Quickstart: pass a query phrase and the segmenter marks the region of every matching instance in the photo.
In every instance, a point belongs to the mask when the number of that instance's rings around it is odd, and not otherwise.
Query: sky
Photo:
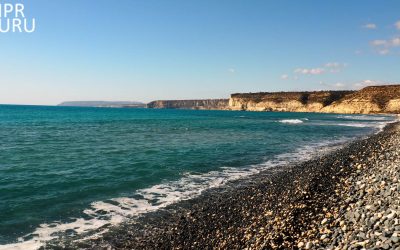
[[[228,98],[231,93],[246,92],[345,89],[358,89],[370,85],[400,83],[400,0],[353,0],[318,1],[314,0],[293,1],[288,0],[119,0],[0,0],[0,5],[7,3],[24,3],[24,14],[28,24],[35,18],[36,26],[33,33],[0,33],[0,104],[17,104],[54,105],[64,101],[86,101],[93,100],[146,102],[163,99],[187,99]],[[3,13],[0,19],[4,29],[6,21]]]

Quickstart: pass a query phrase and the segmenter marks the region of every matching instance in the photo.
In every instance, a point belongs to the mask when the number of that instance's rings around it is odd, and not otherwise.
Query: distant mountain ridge
[[[58,105],[59,106],[64,106],[83,107],[146,107],[146,104],[140,102],[132,101],[66,101],[68,102],[63,102]]]

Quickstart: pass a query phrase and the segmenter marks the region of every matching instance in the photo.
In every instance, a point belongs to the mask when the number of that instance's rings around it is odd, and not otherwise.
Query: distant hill
[[[141,108],[146,107],[146,104],[140,102],[130,101],[66,101],[68,102],[63,102],[58,105],[59,106],[63,106],[84,107],[118,107],[137,108]]]

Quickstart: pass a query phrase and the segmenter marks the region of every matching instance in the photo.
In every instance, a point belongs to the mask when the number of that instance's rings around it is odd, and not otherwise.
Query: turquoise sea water
[[[37,248],[40,244],[58,234],[79,234],[110,224],[115,225],[137,215],[154,210],[180,200],[194,197],[207,188],[223,185],[226,181],[243,177],[277,164],[305,159],[322,148],[376,131],[393,118],[386,116],[356,116],[328,114],[213,111],[131,109],[59,107],[0,105],[0,248],[12,247]]]

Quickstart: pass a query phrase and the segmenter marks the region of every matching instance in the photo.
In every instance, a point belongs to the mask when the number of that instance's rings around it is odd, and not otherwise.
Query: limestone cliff
[[[353,91],[317,91],[313,92],[265,92],[259,93],[237,94],[232,94],[229,103],[229,108],[232,110],[261,111],[274,111],[297,112],[320,112],[324,108],[346,96],[355,92]]]
[[[384,86],[372,86],[364,88],[352,94],[348,95],[341,99],[322,109],[321,112],[338,113],[362,114],[377,113],[400,113],[400,85],[386,85]]]
[[[372,86],[364,88],[358,91],[325,91],[303,92],[271,92],[232,94],[230,99],[186,100],[168,100],[154,101],[146,105],[149,108],[189,109],[206,109],[229,110],[264,111],[299,112],[345,113],[352,114],[387,113],[395,113],[400,114],[400,85],[386,85],[384,86]]]
[[[228,99],[206,99],[204,100],[160,100],[151,102],[147,104],[148,109],[149,108],[157,108],[178,109],[188,109],[211,110],[224,110],[228,109]]]

